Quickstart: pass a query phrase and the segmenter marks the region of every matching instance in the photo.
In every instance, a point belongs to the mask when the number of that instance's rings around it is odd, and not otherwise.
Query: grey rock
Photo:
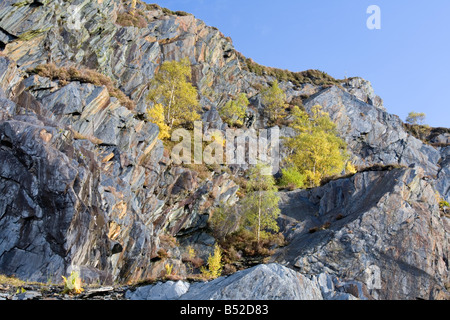
[[[334,277],[324,274],[309,278],[279,264],[271,264],[267,265],[260,265],[227,277],[222,277],[209,282],[199,282],[190,284],[182,281],[175,282],[171,281],[129,290],[125,294],[126,299],[135,300],[250,300],[353,300],[367,299],[363,292],[364,285],[356,281],[341,283]],[[333,281],[340,284],[340,288],[335,288]],[[352,292],[360,296],[360,299],[351,294]]]
[[[0,88],[3,92],[3,98],[11,98],[12,94],[16,89],[16,87],[21,80],[22,80],[17,67],[13,60],[12,60],[7,57],[0,55]]]
[[[360,100],[366,103],[374,106],[386,111],[386,110],[383,106],[383,101],[380,97],[375,94],[372,86],[370,82],[366,80],[359,77],[355,77],[346,80],[343,85],[346,90]]]
[[[435,137],[430,141],[431,143],[440,144],[450,144],[450,133],[442,133],[444,134],[440,134]]]
[[[276,264],[262,265],[243,271],[237,273],[227,278],[220,278],[208,283],[196,283],[191,285],[189,292],[180,298],[184,300],[322,300],[322,295],[316,280],[311,280],[292,270]]]
[[[282,248],[274,258],[275,261],[285,261],[296,267],[299,272],[310,275],[316,275],[324,272],[336,277],[358,281],[365,285],[353,287],[351,294],[361,298],[364,290],[377,299],[433,299],[449,296],[444,286],[449,280],[448,266],[446,259],[449,248],[449,226],[445,219],[441,218],[433,187],[424,176],[423,171],[412,169],[396,169],[391,171],[363,172],[352,177],[331,182],[325,186],[307,191],[295,191],[282,196],[282,218],[280,222],[290,243],[286,248]],[[329,280],[318,277],[325,293],[330,290]],[[397,289],[391,290],[394,285]]]
[[[25,291],[27,292],[17,294],[13,296],[11,300],[36,300],[42,297],[42,295],[40,292],[34,291]]]
[[[94,208],[95,202],[88,203],[83,192],[76,194],[77,186],[83,188],[84,183],[91,183],[92,174],[85,174],[85,180],[79,180],[77,173],[80,169],[64,154],[48,145],[55,136],[63,137],[56,128],[40,126],[27,122],[13,120],[0,123],[0,160],[2,164],[0,171],[0,183],[2,190],[8,190],[0,195],[0,227],[1,231],[0,252],[0,267],[3,272],[27,279],[46,282],[49,278],[59,280],[65,272],[69,261],[90,260],[99,266],[107,264],[101,256],[107,254],[105,228],[105,218]],[[92,251],[87,250],[86,244],[90,242],[98,248]],[[97,222],[97,229],[89,231],[89,224]],[[68,251],[75,255],[66,260]],[[84,210],[73,210],[77,206],[83,206]]]
[[[446,147],[441,149],[442,160],[440,164],[440,169],[438,173],[437,178],[435,182],[435,187],[436,189],[445,201],[450,202],[450,178],[449,180],[450,174],[450,147]]]
[[[169,281],[165,283],[159,283],[153,286],[140,287],[134,291],[130,290],[126,292],[125,297],[130,300],[177,300],[189,290],[190,284],[186,282],[180,281],[177,282]]]

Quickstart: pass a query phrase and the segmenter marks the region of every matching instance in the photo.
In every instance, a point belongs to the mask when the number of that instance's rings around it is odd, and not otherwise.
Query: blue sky
[[[447,79],[450,75],[450,0],[419,1],[415,0],[317,0],[166,0],[152,1],[148,3],[157,3],[172,10],[181,10],[191,13],[209,25],[219,28],[225,35],[232,37],[235,48],[246,56],[263,65],[296,71],[311,69],[318,69],[326,72],[336,78],[359,76],[371,81],[376,93],[383,98],[388,111],[398,115],[404,120],[410,111],[425,112],[427,116],[427,123],[432,126],[450,127],[450,101],[447,97],[450,90],[450,83]],[[370,15],[365,12],[370,5],[378,5],[381,10],[381,30],[369,30],[366,26],[366,22]]]

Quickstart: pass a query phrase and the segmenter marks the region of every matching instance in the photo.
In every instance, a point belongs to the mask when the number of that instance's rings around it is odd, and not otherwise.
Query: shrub
[[[307,175],[301,174],[295,167],[291,167],[286,169],[282,169],[282,177],[280,180],[279,185],[282,187],[287,187],[292,190],[293,189],[299,189],[304,187],[307,179]]]
[[[160,260],[164,260],[169,258],[169,256],[168,252],[164,249],[159,249],[157,253],[158,257]]]
[[[202,273],[205,277],[213,279],[220,277],[222,273],[223,267],[224,266],[222,262],[222,250],[219,245],[216,244],[215,247],[214,251],[214,255],[209,255],[208,262],[207,261],[208,269],[202,267],[201,270]]]
[[[412,124],[408,123],[404,123],[403,126],[408,132],[416,138],[424,142],[424,143],[428,143],[428,139],[431,134],[433,130],[430,126],[426,125]]]
[[[136,10],[132,12],[123,12],[118,14],[116,22],[119,25],[125,27],[131,27],[131,26],[139,28],[143,28],[147,27],[148,23],[147,20],[144,15],[140,10]]]
[[[159,236],[161,244],[162,245],[167,246],[171,248],[179,247],[179,243],[178,245],[177,240],[174,236],[168,234],[164,234]]]
[[[285,116],[286,103],[286,95],[284,91],[280,88],[277,80],[275,80],[269,89],[267,88],[261,92],[261,100],[265,107],[265,111],[268,116],[270,121],[275,122],[282,117]]]
[[[285,160],[288,165],[292,166],[301,173],[306,176],[306,182],[310,188],[320,185],[321,179],[339,174],[344,170],[349,158],[346,142],[340,138],[336,130],[336,126],[330,118],[329,114],[323,111],[321,106],[317,105],[312,108],[310,115],[296,107],[293,108],[293,121],[290,127],[295,130],[296,134],[294,137],[285,139],[286,143],[286,147],[293,151],[291,155]]]
[[[170,138],[170,127],[166,125],[165,121],[164,108],[161,104],[156,104],[152,107],[147,108],[147,117],[148,121],[157,125],[158,125],[159,129],[160,132],[158,137],[160,140],[164,140]]]
[[[166,264],[165,267],[166,276],[171,276],[172,274],[173,268],[173,264]]]
[[[146,10],[150,11],[155,10],[162,10],[162,8],[157,4],[145,4],[146,8]]]
[[[264,75],[275,77],[279,81],[289,81],[298,86],[308,83],[319,85],[336,85],[341,87],[342,80],[338,80],[323,72],[319,70],[308,70],[300,72],[296,72],[263,66],[255,62],[252,59],[244,57],[241,53],[237,52],[238,57],[244,70],[246,70],[256,74],[260,76],[266,76]]]
[[[303,101],[304,100],[301,96],[297,96],[295,97],[291,100],[290,105],[294,106],[298,106],[301,110],[305,111]]]
[[[237,99],[228,101],[225,106],[220,109],[219,113],[223,120],[231,127],[235,126],[239,127],[243,126],[246,115],[249,102],[245,94],[241,93]]]
[[[238,230],[241,222],[241,216],[239,210],[234,206],[229,206],[222,204],[213,210],[209,221],[209,225],[215,238],[222,240],[228,235]]]
[[[353,174],[357,173],[357,170],[355,166],[350,162],[348,162],[345,169],[345,173],[348,174]]]
[[[309,233],[312,234],[316,233],[317,232],[327,230],[331,227],[331,223],[330,222],[326,222],[326,223],[318,227],[314,227],[309,230]]]
[[[236,263],[241,260],[251,259],[252,261],[263,260],[274,253],[273,247],[277,246],[281,246],[285,245],[284,236],[280,233],[273,234],[269,233],[265,233],[263,238],[258,242],[254,235],[254,233],[244,228],[228,236],[227,236],[225,240],[221,242],[221,247],[223,248],[224,254],[223,261],[227,264],[231,264]]]
[[[79,294],[83,292],[84,290],[81,285],[81,279],[79,276],[78,272],[72,271],[69,277],[67,278],[63,276],[62,277],[64,281],[64,285],[63,294]]]
[[[200,268],[204,265],[204,260],[198,257],[197,258],[197,254],[192,246],[188,246],[187,251],[187,255],[185,254],[182,259],[182,262],[186,264],[191,274],[193,274],[195,269],[199,269]]]
[[[167,126],[173,129],[176,127],[184,125],[186,126],[191,125],[196,121],[201,119],[200,115],[201,107],[198,100],[198,92],[191,82],[192,74],[190,60],[186,57],[179,61],[167,61],[162,64],[160,69],[153,79],[150,83],[150,90],[147,99],[151,105],[162,104],[164,113],[164,121]]]

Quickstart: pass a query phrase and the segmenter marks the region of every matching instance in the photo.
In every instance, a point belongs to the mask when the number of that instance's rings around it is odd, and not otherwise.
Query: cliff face
[[[436,202],[436,194],[434,189],[424,176],[423,169],[394,169],[390,171],[371,171],[357,174],[350,178],[333,181],[325,186],[309,191],[297,191],[283,195],[282,209],[283,213],[282,223],[290,241],[288,247],[280,251],[276,259],[294,265],[301,273],[313,275],[324,272],[343,278],[357,280],[363,283],[373,297],[380,299],[432,299],[448,297],[444,285],[448,283],[449,223],[448,218],[443,218]]]
[[[189,57],[192,66],[193,81],[199,90],[205,127],[223,128],[217,111],[232,97],[243,91],[249,95],[256,117],[255,128],[263,128],[266,121],[260,112],[264,107],[259,100],[259,88],[274,80],[273,75],[253,73],[231,42],[216,29],[188,14],[170,12],[157,6],[138,3],[136,9],[138,21],[128,21],[129,5],[119,0],[88,1],[6,0],[0,3],[0,230],[0,272],[31,280],[58,280],[73,269],[79,269],[86,282],[129,282],[159,276],[165,265],[157,253],[162,249],[168,251],[176,272],[181,275],[187,272],[181,260],[185,245],[192,244],[206,259],[215,241],[207,232],[208,214],[221,202],[236,203],[238,187],[225,169],[203,172],[173,165],[158,135],[158,127],[144,120],[148,84],[163,61]],[[290,101],[303,95],[306,111],[317,104],[322,105],[336,123],[340,134],[347,142],[354,161],[360,167],[400,165],[412,168],[360,173],[351,178],[332,182],[318,189],[283,194],[283,216],[280,221],[291,243],[277,253],[275,259],[311,276],[323,273],[360,281],[375,298],[445,298],[449,265],[448,218],[440,211],[435,190],[443,199],[450,200],[448,148],[434,148],[411,136],[404,128],[399,118],[388,113],[368,82],[358,77],[331,87],[312,78],[304,83],[280,82]],[[113,95],[106,86],[72,80],[60,81],[28,71],[42,64],[53,64],[57,67],[89,68],[105,76],[136,105],[132,108]],[[329,229],[311,234],[308,229],[321,226],[327,222],[334,222]],[[180,247],[169,245],[165,233],[179,238]],[[283,134],[289,135],[289,129],[281,128]]]
[[[22,70],[41,64],[53,62],[59,66],[75,65],[97,70],[117,81],[123,92],[133,98],[138,104],[138,111],[146,111],[145,98],[149,81],[163,61],[189,57],[192,64],[194,80],[203,94],[206,90],[209,97],[216,99],[224,94],[229,95],[235,94],[244,81],[240,73],[239,62],[229,39],[225,38],[217,29],[208,26],[190,14],[181,16],[167,14],[159,7],[139,4],[138,8],[140,17],[144,22],[144,27],[122,27],[116,23],[130,10],[120,0],[107,1],[3,1],[0,5],[0,39],[6,47],[4,53],[17,62]]]
[[[157,126],[141,120],[140,111],[145,111],[144,97],[147,84],[162,61],[188,55],[196,66],[194,71],[200,84],[226,66],[223,54],[229,44],[218,32],[191,16],[167,16],[159,9],[145,12],[149,24],[147,28],[123,27],[114,24],[117,15],[125,10],[120,1],[87,1],[83,3],[50,1],[29,3],[6,1],[0,5],[0,26],[5,48],[1,60],[2,107],[1,116],[2,166],[1,223],[2,237],[0,263],[2,271],[26,279],[45,281],[50,278],[57,281],[72,268],[79,268],[87,281],[133,281],[159,275],[164,266],[151,262],[163,246],[159,239],[160,234],[168,232],[174,235],[205,227],[211,204],[235,200],[236,186],[225,173],[208,173],[209,177],[198,178],[198,173],[181,167],[173,167],[158,137]],[[137,102],[137,109],[130,111],[109,95],[107,88],[88,83],[72,82],[64,86],[60,82],[34,75],[29,76],[23,71],[45,63],[53,63],[60,67],[69,65],[100,70],[117,82],[119,88]],[[84,23],[79,31],[70,24],[70,12],[77,12]],[[225,69],[232,74],[233,63]]]

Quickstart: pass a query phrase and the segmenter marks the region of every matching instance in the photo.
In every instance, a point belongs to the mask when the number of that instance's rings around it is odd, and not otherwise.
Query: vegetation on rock
[[[279,228],[276,221],[280,213],[280,210],[278,206],[280,199],[276,192],[277,192],[276,183],[274,178],[270,173],[270,167],[260,163],[251,169],[250,169],[247,187],[247,195],[242,201],[242,207],[243,215],[245,220],[244,225],[252,231],[258,243],[263,237],[264,239],[269,231],[278,232]]]
[[[246,58],[240,53],[238,53],[238,56],[244,69],[250,72],[254,73],[259,76],[270,76],[275,78],[279,81],[287,81],[291,82],[295,85],[298,86],[309,83],[310,84],[325,86],[329,86],[334,85],[341,86],[342,81],[335,79],[326,73],[322,71],[316,70],[308,70],[300,72],[293,72],[288,70],[284,70],[276,68],[263,66],[255,62],[250,58]]]
[[[305,182],[306,186],[311,187],[318,186],[324,177],[331,176],[338,174],[344,171],[349,156],[346,150],[347,146],[344,140],[337,136],[336,126],[331,120],[328,114],[322,110],[322,106],[313,106],[311,115],[301,110],[297,107],[294,107],[292,114],[294,118],[291,128],[295,130],[296,136],[286,139],[286,147],[292,151],[286,162],[290,167],[290,175],[296,169],[299,173],[298,177],[305,176]]]
[[[269,120],[274,123],[278,121],[281,117],[285,115],[285,110],[287,106],[286,103],[286,95],[283,90],[279,86],[278,82],[277,80],[272,83],[271,87],[264,89],[261,93],[261,100],[265,107],[265,111]]]
[[[410,112],[405,122],[411,125],[419,125],[423,126],[425,123],[426,118],[426,114],[424,113]]]
[[[32,69],[28,69],[27,72],[31,74],[36,74],[40,76],[49,78],[52,80],[59,80],[60,85],[64,86],[73,81],[78,81],[82,83],[90,83],[99,86],[105,86],[107,89],[111,97],[118,98],[119,102],[130,110],[135,110],[135,102],[125,95],[121,90],[117,88],[113,80],[107,76],[96,71],[86,68],[77,68],[73,66],[67,68],[65,67],[59,67],[52,63],[47,64],[41,64]]]
[[[190,81],[191,77],[191,66],[188,58],[185,58],[180,61],[167,61],[162,64],[161,68],[150,83],[151,89],[147,98],[150,104],[149,109],[150,113],[160,114],[161,105],[163,109],[164,119],[160,116],[155,118],[160,126],[160,130],[165,131],[169,128],[173,129],[183,125],[192,128],[194,121],[200,120],[200,116],[199,112],[201,108],[197,96],[197,91]],[[162,126],[162,120],[167,127]],[[151,110],[155,108],[159,108],[159,110]]]
[[[131,26],[139,28],[145,28],[148,24],[148,23],[145,16],[142,11],[138,10],[132,10],[134,11],[126,12],[122,12],[118,14],[116,22],[119,25],[125,27],[131,27]]]
[[[234,127],[236,126],[239,127],[243,126],[246,115],[247,109],[249,102],[246,95],[242,92],[236,99],[228,101],[225,106],[220,109],[219,113],[221,117],[229,126]]]
[[[79,294],[83,292],[84,290],[81,283],[81,279],[78,272],[74,271],[73,270],[68,278],[67,278],[63,276],[62,277],[64,281],[64,287],[63,294]]]
[[[223,268],[222,255],[222,250],[218,244],[216,244],[214,250],[214,254],[209,256],[207,263],[207,268],[203,267],[201,269],[202,274],[207,278],[214,279],[215,279],[221,276]]]

